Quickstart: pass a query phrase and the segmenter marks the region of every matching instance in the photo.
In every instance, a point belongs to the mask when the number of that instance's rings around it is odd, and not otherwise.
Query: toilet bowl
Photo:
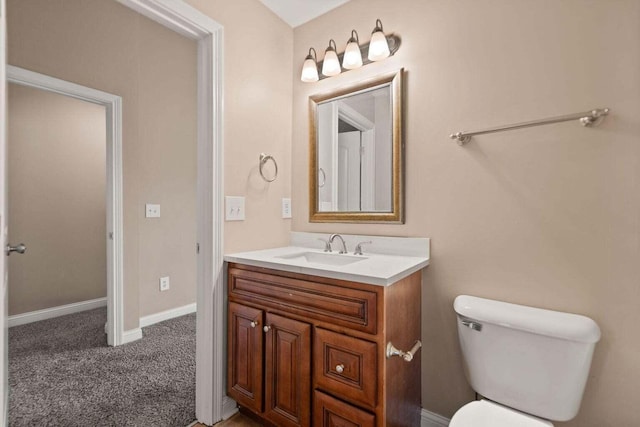
[[[465,374],[471,387],[486,399],[468,403],[457,411],[451,420],[450,427],[548,427],[553,425],[550,421],[567,421],[575,417],[578,412],[587,380],[595,344],[600,340],[600,329],[592,319],[579,315],[513,304],[469,296],[461,295],[454,300],[454,307],[457,317],[458,335],[463,357]]]
[[[479,400],[467,404],[458,410],[454,415],[450,422],[449,427],[553,427],[553,423],[498,404],[487,400]]]

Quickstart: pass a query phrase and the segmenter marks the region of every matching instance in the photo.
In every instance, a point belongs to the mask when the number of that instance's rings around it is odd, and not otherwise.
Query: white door
[[[338,210],[352,212],[361,210],[360,202],[361,184],[361,167],[360,163],[361,149],[361,132],[358,131],[338,133]]]
[[[0,263],[0,386],[0,426],[7,426],[8,392],[8,363],[7,318],[7,287],[8,283],[7,276],[7,258],[4,254],[7,243],[7,237],[6,172],[6,139],[7,119],[6,108],[7,102],[6,95],[7,91],[6,74],[6,7],[5,0],[0,0],[0,84],[2,89],[0,93],[0,248],[2,252],[2,259]]]

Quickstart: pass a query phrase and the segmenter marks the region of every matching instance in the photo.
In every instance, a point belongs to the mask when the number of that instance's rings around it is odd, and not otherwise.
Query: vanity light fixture
[[[325,52],[322,69],[322,74],[326,76],[335,76],[341,74],[341,69],[340,62],[336,50],[336,45],[335,40],[331,39],[328,47]]]
[[[349,39],[344,53],[342,65],[345,69],[349,70],[358,68],[363,65],[362,57],[359,44],[359,38],[357,33],[355,29],[352,30],[350,39]]]
[[[305,59],[302,70],[301,81],[306,82],[314,82],[329,77],[339,75],[343,71],[351,70],[394,55],[399,48],[401,41],[399,37],[393,34],[388,36],[384,34],[381,20],[377,18],[370,42],[360,46],[358,33],[353,29],[343,53],[338,54],[335,41],[331,38],[323,60],[319,62],[315,50],[310,48],[309,53]]]
[[[386,58],[390,55],[390,51],[388,43],[385,35],[384,34],[382,24],[380,19],[376,19],[376,26],[372,33],[370,44],[369,43],[368,59],[372,61],[378,61]]]
[[[317,60],[317,55],[315,50],[313,47],[309,49],[309,53],[305,59],[302,70],[301,81],[306,82],[315,82],[319,80]]]

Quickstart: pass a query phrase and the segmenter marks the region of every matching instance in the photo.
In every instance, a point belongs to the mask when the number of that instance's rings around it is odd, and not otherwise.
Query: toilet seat
[[[498,404],[487,400],[479,400],[467,404],[458,410],[454,415],[448,427],[553,427],[553,424],[547,421]]]

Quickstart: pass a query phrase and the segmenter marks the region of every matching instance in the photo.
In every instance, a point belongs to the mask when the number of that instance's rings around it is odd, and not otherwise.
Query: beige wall
[[[588,315],[597,321],[602,330],[580,415],[573,422],[557,424],[567,426],[640,425],[636,393],[640,378],[638,333],[640,290],[640,197],[640,2],[636,0],[597,1],[577,0],[410,1],[355,0],[295,30],[292,162],[293,230],[432,237],[432,263],[424,274],[423,301],[422,398],[424,407],[448,417],[474,396],[463,376],[452,305],[455,295],[468,294]],[[307,96],[403,66],[406,70],[406,224],[398,226],[330,224],[308,223],[307,167],[308,141]],[[335,38],[341,51],[353,27],[367,40],[377,18],[381,19],[387,32],[395,32],[403,38],[400,50],[390,59],[310,85],[299,82],[300,68],[310,46],[322,53],[330,38]],[[477,137],[463,149],[447,138],[450,132],[528,120],[607,106],[613,113],[598,129],[584,129],[575,122]]]
[[[29,250],[24,254],[9,257],[9,315],[13,315],[97,298],[106,297],[106,208],[105,204],[106,148],[106,115],[104,107],[62,95],[13,84],[8,84],[8,163],[9,227],[12,243],[25,242]]]
[[[257,0],[188,0],[186,1],[224,26],[224,132],[225,196],[245,196],[245,221],[225,223],[224,247],[226,253],[281,246],[288,244],[291,219],[281,219],[281,198],[291,196],[291,174],[292,88],[290,71],[292,67],[293,30]],[[277,161],[279,170],[277,179],[271,183],[264,182],[257,171],[260,152],[272,155]]]
[[[195,302],[195,200],[196,158],[196,47],[195,43],[143,17],[114,1],[92,0],[11,0],[7,3],[9,64],[18,66],[121,96],[123,101],[124,255],[124,272],[125,330],[138,327],[138,317]],[[162,215],[161,219],[144,219],[144,203],[160,203]],[[171,276],[171,291],[159,293],[158,278],[167,275]]]

